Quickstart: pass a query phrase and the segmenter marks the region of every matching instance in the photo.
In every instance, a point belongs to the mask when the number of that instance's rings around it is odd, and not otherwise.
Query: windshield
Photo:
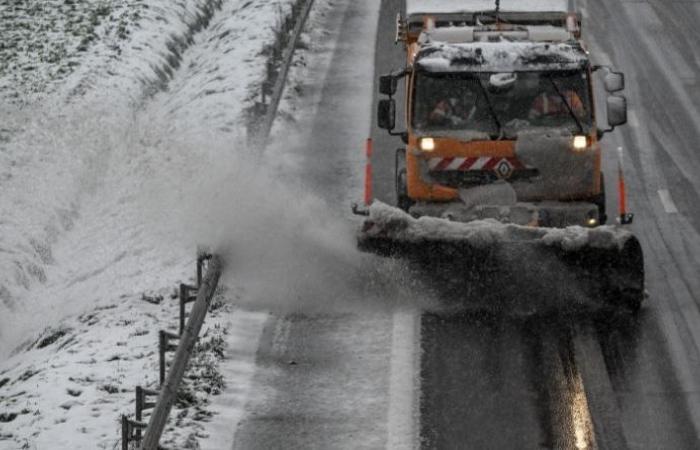
[[[419,73],[416,78],[412,124],[418,133],[459,137],[465,139],[480,139],[515,138],[519,131],[538,127],[545,128],[567,128],[573,133],[588,133],[592,125],[588,88],[587,73],[583,71],[549,72],[482,73],[456,74]]]

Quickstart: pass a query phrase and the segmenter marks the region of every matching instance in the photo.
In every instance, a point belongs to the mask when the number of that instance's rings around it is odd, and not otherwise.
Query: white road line
[[[629,110],[628,115],[628,119],[629,125],[633,128],[639,128],[640,125],[638,117],[635,111],[633,110]]]
[[[386,448],[392,450],[411,450],[418,447],[419,397],[417,391],[419,372],[419,359],[417,355],[420,344],[419,313],[401,311],[394,314],[393,321],[390,375],[387,440]]]
[[[665,211],[669,214],[674,214],[679,212],[673,200],[669,191],[664,189],[658,191],[659,196]]]

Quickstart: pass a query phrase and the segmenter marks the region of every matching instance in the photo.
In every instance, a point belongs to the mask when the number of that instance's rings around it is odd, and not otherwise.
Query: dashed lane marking
[[[659,196],[662,204],[666,213],[671,214],[675,214],[679,212],[673,200],[669,191],[664,189],[658,191]]]
[[[417,403],[419,397],[416,392],[418,367],[419,361],[416,352],[420,342],[419,314],[412,312],[402,312],[394,313],[393,320],[389,396],[387,449],[398,450],[411,450],[416,448],[418,425],[416,424],[418,407]]]
[[[630,126],[634,128],[639,128],[640,123],[637,115],[635,111],[634,110],[630,110],[628,114],[628,121]]]

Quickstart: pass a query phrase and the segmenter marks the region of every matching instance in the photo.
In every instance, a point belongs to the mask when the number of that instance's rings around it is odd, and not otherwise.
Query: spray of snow
[[[156,172],[152,173],[139,199],[140,209],[149,212],[151,222],[169,224],[170,231],[162,234],[164,246],[175,236],[184,239],[190,249],[201,244],[222,255],[227,263],[225,282],[240,289],[240,301],[248,308],[277,310],[281,312],[319,310],[342,310],[373,305],[387,306],[385,301],[377,301],[386,294],[385,290],[399,288],[391,279],[404,274],[400,263],[378,259],[358,252],[355,239],[357,222],[338,212],[339,207],[329,205],[321,197],[305,188],[302,180],[294,181],[284,166],[269,162],[268,154],[261,158],[259,150],[239,151],[246,145],[244,140],[231,140],[229,135],[221,135],[218,139],[211,135],[198,142],[199,133],[190,133],[185,136],[174,136],[159,144],[163,151],[169,148],[173,155],[189,155],[186,162],[174,157]],[[188,152],[172,151],[179,148],[192,150]],[[235,159],[225,156],[236,153]]]

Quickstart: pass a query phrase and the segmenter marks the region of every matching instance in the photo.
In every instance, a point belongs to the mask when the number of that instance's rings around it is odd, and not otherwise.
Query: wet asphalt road
[[[584,36],[597,63],[612,63],[626,73],[631,124],[604,138],[604,162],[609,186],[614,186],[615,149],[623,146],[631,208],[637,215],[632,229],[642,241],[646,260],[648,298],[640,313],[632,317],[516,317],[506,313],[426,314],[421,315],[417,396],[418,411],[416,447],[427,448],[685,449],[700,448],[700,205],[700,78],[700,50],[696,23],[700,23],[700,1],[661,1],[585,0],[577,3],[584,12]],[[375,448],[387,445],[381,436],[388,381],[379,375],[389,369],[384,355],[390,342],[390,319],[387,312],[366,317],[281,319],[290,322],[283,350],[260,350],[260,359],[322,358],[326,371],[303,371],[304,383],[293,383],[297,367],[285,367],[267,376],[266,386],[278,393],[252,406],[253,411],[237,437],[236,448]],[[329,120],[328,112],[339,107],[335,87],[320,99],[334,105],[320,112],[305,155],[319,155],[344,168],[362,168],[358,161],[325,153],[337,133],[347,133],[347,123]],[[375,76],[403,66],[403,49],[393,44],[395,13],[403,7],[400,0],[382,0],[375,55]],[[374,144],[375,193],[380,199],[393,203],[394,150],[402,143],[374,127],[372,133]],[[318,415],[317,405],[325,395],[338,395],[324,389],[338,381],[329,374],[353,374],[342,381],[348,386],[359,377],[376,402],[353,407],[325,405],[323,411],[344,411],[339,417]],[[360,328],[373,335],[364,348],[344,349],[354,359],[366,354],[359,370],[337,370],[345,359],[336,359],[334,336]],[[334,180],[316,168],[309,178],[315,191],[327,184],[331,200],[343,197]],[[298,411],[315,411],[309,423],[289,418]],[[608,211],[616,211],[616,198],[609,188]],[[341,33],[351,33],[350,18]],[[341,77],[329,77],[331,83],[342,83]],[[598,93],[599,110],[604,101],[603,93]]]

